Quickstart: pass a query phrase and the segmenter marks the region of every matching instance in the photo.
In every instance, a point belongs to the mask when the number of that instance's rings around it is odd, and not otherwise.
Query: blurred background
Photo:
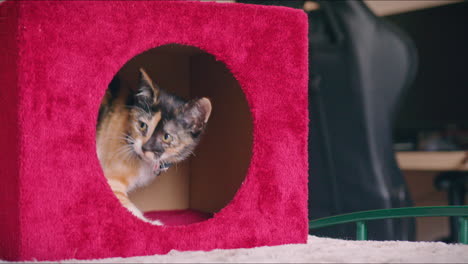
[[[309,20],[309,60],[310,66],[309,101],[310,123],[309,146],[310,179],[309,186],[309,218],[314,219],[339,214],[367,210],[414,206],[456,205],[467,204],[468,118],[468,73],[466,64],[468,60],[468,2],[443,0],[433,1],[364,1],[354,0],[332,1],[271,1],[237,0],[242,3],[284,6],[306,10]],[[424,218],[374,221],[369,227],[369,240],[415,240],[456,242],[456,218],[434,217]],[[326,228],[311,234],[322,236],[355,239],[354,225]]]

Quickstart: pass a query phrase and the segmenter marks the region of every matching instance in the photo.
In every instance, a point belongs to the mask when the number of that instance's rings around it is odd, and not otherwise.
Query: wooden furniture
[[[439,190],[445,190],[447,193],[448,204],[452,206],[460,206],[465,204],[466,188],[466,184],[468,181],[468,151],[445,151],[441,152],[423,151],[403,151],[397,152],[396,156],[400,169],[406,171],[429,171],[438,172],[438,174],[434,180],[434,187]],[[450,219],[450,233],[448,237],[442,240],[446,242],[454,242],[459,241],[459,232],[463,229],[458,224],[458,219],[452,216]]]
[[[468,151],[446,151],[442,152],[436,151],[437,152],[427,151],[402,151],[396,153],[396,157],[401,170],[414,171],[468,171]]]

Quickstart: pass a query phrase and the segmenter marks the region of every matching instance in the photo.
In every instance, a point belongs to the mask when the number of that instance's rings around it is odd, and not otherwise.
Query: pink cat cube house
[[[256,247],[306,242],[308,233],[307,203],[308,71],[307,15],[300,10],[280,7],[226,3],[169,1],[11,1],[0,2],[0,125],[0,260],[40,260],[89,259],[164,254],[172,250],[203,250]],[[192,158],[172,168],[152,185],[131,195],[134,202],[146,213],[164,212],[179,218],[188,216],[177,212],[197,212],[209,215],[203,221],[157,226],[139,220],[121,205],[108,184],[96,155],[96,125],[100,103],[112,78],[117,74],[131,82],[138,68],[143,66],[162,87],[186,98],[206,96],[212,101],[213,109],[206,133]]]

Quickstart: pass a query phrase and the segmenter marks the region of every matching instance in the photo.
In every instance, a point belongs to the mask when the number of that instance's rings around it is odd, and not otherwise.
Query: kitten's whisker
[[[120,140],[124,141],[128,143],[134,143],[135,139],[128,135],[128,134],[123,133],[122,132],[120,136],[108,137],[104,138],[106,139],[113,140]]]
[[[111,159],[115,159],[114,158],[122,155],[127,152],[127,149],[124,147],[120,147],[122,148],[117,149],[117,151],[116,151],[112,154]]]
[[[136,156],[132,148],[130,147],[129,146],[127,153],[126,151],[126,156],[125,160],[129,162],[136,161],[135,156],[136,158]]]
[[[130,145],[125,145],[119,148],[112,154],[111,159],[115,159],[114,158],[119,156],[125,160],[123,161],[130,161],[135,155],[133,149],[134,148]]]
[[[113,137],[107,137],[104,139],[115,140],[122,140],[126,138],[119,136],[115,136]]]
[[[131,158],[135,157],[134,156],[134,155],[131,149],[130,149],[125,153],[126,155],[124,156],[124,160],[128,162],[135,160]]]
[[[121,134],[123,134],[123,138],[128,144],[133,145],[135,143],[136,139],[127,134],[123,133]]]

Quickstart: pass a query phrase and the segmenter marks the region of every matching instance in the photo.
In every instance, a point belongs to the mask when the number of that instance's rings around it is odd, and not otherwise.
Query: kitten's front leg
[[[115,180],[110,180],[109,178],[109,184],[122,205],[130,211],[133,215],[146,222],[150,223],[154,225],[163,225],[162,221],[156,220],[151,220],[145,217],[141,211],[131,202],[126,191],[126,189],[125,185]]]
[[[150,223],[154,225],[163,225],[163,223],[161,221],[157,220],[151,220],[145,217],[141,211],[132,203],[129,201],[128,196],[126,196],[129,204],[126,205],[128,206],[125,206],[131,213],[140,219],[146,222]],[[121,198],[118,199],[122,202]]]

